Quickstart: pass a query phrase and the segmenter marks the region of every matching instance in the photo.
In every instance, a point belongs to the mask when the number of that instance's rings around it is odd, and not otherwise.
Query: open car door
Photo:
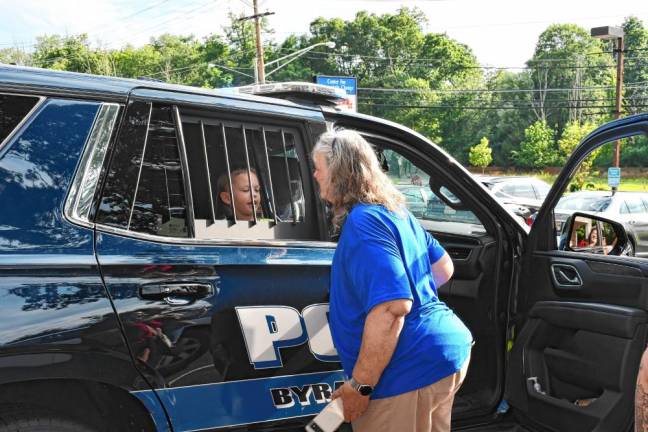
[[[591,152],[603,145],[617,140],[648,133],[648,115],[643,114],[608,123],[594,131],[578,146],[558,177],[537,216],[521,258],[517,288],[512,297],[509,335],[515,337],[507,368],[506,397],[518,422],[534,430],[565,431],[628,431],[632,429],[635,385],[639,362],[646,343],[646,325],[648,317],[648,260],[619,254],[590,252],[568,247],[556,237],[553,210],[580,164]]]

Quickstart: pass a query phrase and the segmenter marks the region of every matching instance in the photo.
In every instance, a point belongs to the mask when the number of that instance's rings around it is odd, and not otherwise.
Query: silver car
[[[557,233],[561,232],[564,223],[570,214],[578,211],[597,214],[606,218],[622,223],[630,240],[631,254],[638,256],[648,256],[648,193],[634,192],[618,192],[614,193],[607,191],[581,191],[566,195],[560,199],[554,211]]]

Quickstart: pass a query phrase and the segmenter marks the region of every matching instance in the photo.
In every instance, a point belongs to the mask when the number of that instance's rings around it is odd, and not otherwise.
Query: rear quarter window
[[[32,110],[39,100],[39,98],[35,97],[5,94],[0,94],[0,143],[2,143],[29,113]]]

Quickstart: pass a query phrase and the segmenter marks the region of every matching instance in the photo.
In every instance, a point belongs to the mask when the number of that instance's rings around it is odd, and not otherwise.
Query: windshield
[[[557,204],[556,209],[563,209],[596,212],[601,212],[607,209],[611,201],[611,197],[605,196],[585,196],[569,195],[562,198]]]

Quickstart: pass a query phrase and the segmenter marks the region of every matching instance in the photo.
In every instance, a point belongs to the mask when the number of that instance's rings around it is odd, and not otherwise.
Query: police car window
[[[377,150],[384,169],[398,190],[404,195],[406,204],[411,213],[420,221],[422,226],[428,231],[466,235],[482,235],[487,232],[478,217],[471,210],[457,210],[445,203],[448,199],[454,202],[462,202],[451,191],[444,187],[441,190],[444,195],[445,200],[435,194],[429,186],[429,175],[405,157],[390,149],[384,149],[378,146],[374,145]]]
[[[313,232],[313,221],[308,220],[307,208],[300,162],[300,135],[297,129],[289,127],[278,127],[271,124],[237,122],[215,118],[209,113],[202,114],[188,109],[181,110],[182,124],[186,143],[195,217],[196,238],[205,240],[224,239],[317,239],[318,235]]]
[[[36,104],[39,100],[37,97],[21,96],[5,94],[0,94],[0,143],[2,143],[16,127],[23,120]]]
[[[171,106],[154,106],[150,117],[148,136],[145,148],[144,157],[140,167],[140,174],[128,230],[172,237],[188,237],[187,216],[183,178],[178,139]]]
[[[189,237],[186,199],[177,128],[174,119],[173,106],[155,104],[139,101],[134,101],[129,104],[116,145],[104,187],[96,219],[96,223],[117,227],[135,232],[172,237]]]

